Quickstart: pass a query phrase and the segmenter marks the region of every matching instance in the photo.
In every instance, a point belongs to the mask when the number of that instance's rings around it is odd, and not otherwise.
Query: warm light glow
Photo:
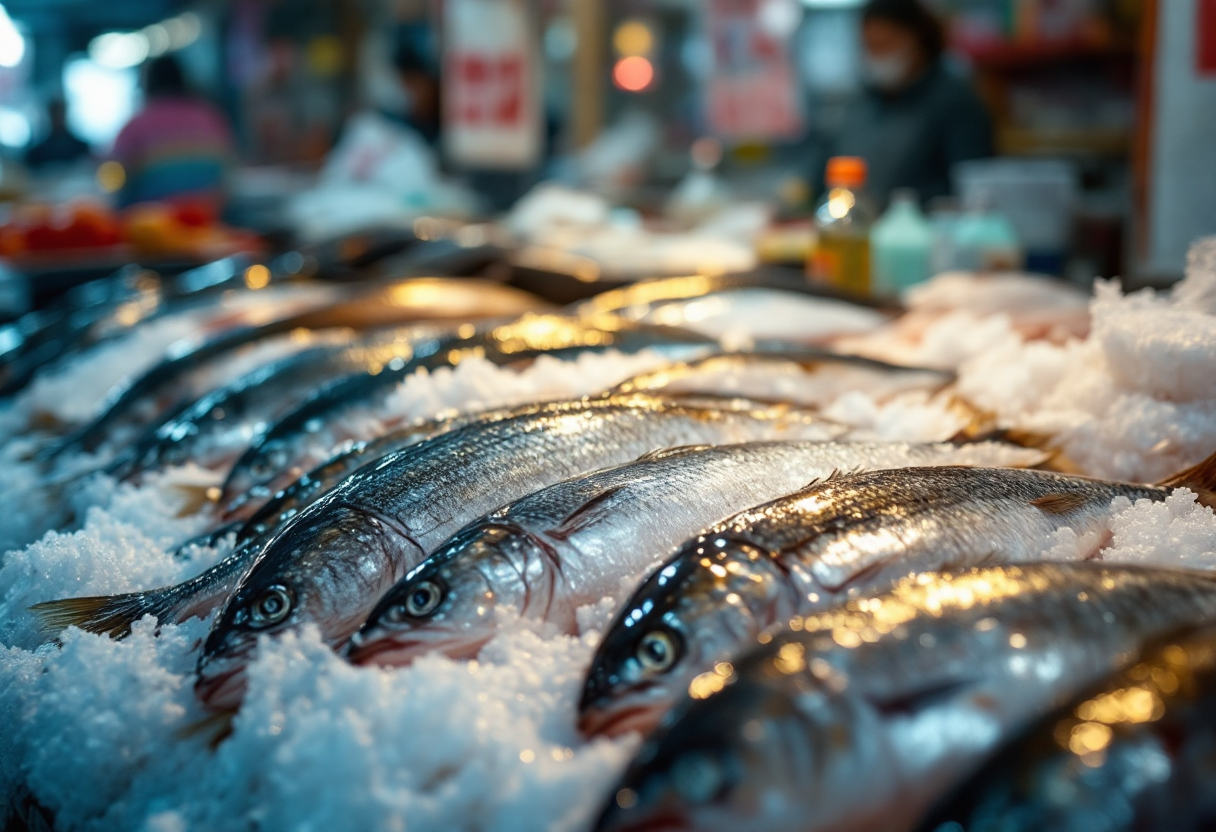
[[[623,57],[615,64],[612,75],[614,82],[619,88],[628,92],[640,92],[649,87],[654,79],[655,74],[653,66],[649,60],[640,56]]]
[[[247,268],[245,272],[244,278],[246,286],[252,290],[262,289],[270,283],[270,270],[264,265],[256,264]]]
[[[629,20],[620,24],[614,33],[613,46],[618,55],[627,57],[632,56],[645,56],[651,53],[654,47],[654,36],[649,26],[644,22],[637,20]]]
[[[118,191],[124,186],[126,178],[125,170],[119,162],[111,160],[102,163],[98,168],[96,174],[96,180],[99,188],[106,193],[113,193]]]

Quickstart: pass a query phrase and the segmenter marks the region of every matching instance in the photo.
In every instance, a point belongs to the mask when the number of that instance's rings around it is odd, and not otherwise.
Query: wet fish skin
[[[1139,660],[1030,728],[1003,749],[917,827],[920,832],[1137,832],[1144,830],[1199,832],[1216,828],[1216,775],[1211,762],[1216,743],[1216,629],[1204,625],[1164,639],[1142,652]]]
[[[668,396],[686,392],[706,393],[713,392],[740,395],[754,400],[778,398],[805,406],[826,406],[847,391],[863,391],[880,399],[911,390],[938,391],[953,380],[953,373],[934,369],[895,365],[862,357],[808,347],[780,346],[759,344],[751,351],[708,356],[643,373],[617,385],[613,392],[620,394],[643,391]]]
[[[317,441],[315,435],[350,411],[362,407],[369,407],[406,377],[418,371],[454,366],[466,358],[481,357],[502,366],[546,354],[564,358],[588,351],[619,350],[630,354],[646,349],[666,349],[683,358],[717,347],[711,338],[675,329],[635,324],[615,316],[602,314],[581,317],[566,315],[527,315],[517,320],[477,329],[470,324],[454,336],[416,345],[414,358],[400,365],[343,379],[319,390],[270,426],[235,463],[223,486],[221,499],[226,505],[243,493],[268,496],[280,485],[301,472],[296,469]]]
[[[619,612],[594,656],[580,704],[580,726],[589,734],[651,729],[697,674],[712,668],[768,627],[793,616],[811,613],[862,593],[878,591],[909,574],[954,567],[1035,561],[1051,546],[1056,529],[1071,527],[1093,555],[1105,539],[1112,498],[1164,500],[1169,489],[1109,482],[1029,470],[943,467],[875,471],[834,478],[729,518],[686,543],[642,584]],[[645,662],[640,652],[656,639],[673,643],[661,666]]]
[[[701,448],[670,449],[624,465],[558,483],[493,512],[466,527],[414,569],[382,598],[352,643],[351,659],[401,665],[435,649],[456,658],[471,657],[494,633],[508,606],[524,617],[541,619],[568,633],[576,632],[576,608],[620,593],[623,581],[652,565],[690,535],[738,511],[788,493],[835,471],[968,462],[1013,465],[1035,464],[1043,459],[1039,452],[991,443],[971,445],[887,443],[762,442]]]
[[[1216,621],[1216,580],[1206,573],[1075,563],[1042,563],[915,576],[901,581],[892,592],[854,601],[835,610],[795,619],[796,629],[766,637],[768,642],[697,679],[685,701],[642,748],[596,828],[605,832],[646,828],[720,830],[899,832],[912,828],[925,809],[959,783],[994,748],[1052,707],[1128,663],[1144,641],[1191,623]]]
[[[152,426],[134,446],[109,468],[111,474],[127,478],[167,464],[176,465],[193,462],[209,468],[238,442],[243,447],[248,441],[247,434],[257,431],[257,423],[272,420],[328,379],[407,360],[413,353],[412,342],[435,336],[435,328],[415,327],[356,338],[350,343],[328,344],[310,348],[262,366],[200,397],[179,413]],[[226,440],[225,434],[238,434]],[[208,442],[219,447],[207,447]]]
[[[779,438],[830,439],[843,430],[798,409],[745,406],[710,408],[641,396],[536,405],[469,423],[366,465],[281,527],[214,623],[200,659],[197,692],[208,704],[231,705],[242,695],[243,670],[260,636],[315,622],[328,643],[340,647],[366,618],[377,600],[410,569],[465,524],[499,505],[576,474],[627,461],[656,448],[688,444],[723,443]]]
[[[162,414],[154,399],[181,401],[181,390],[190,388],[191,381],[215,362],[226,360],[234,351],[266,339],[299,330],[384,327],[422,320],[468,319],[521,314],[542,305],[537,298],[507,287],[482,281],[420,278],[355,290],[344,296],[335,289],[328,292],[328,299],[299,291],[284,296],[285,315],[257,325],[238,325],[214,335],[188,339],[171,346],[164,360],[137,377],[124,380],[107,394],[102,413],[47,449],[43,456],[52,458],[65,452],[90,451],[100,446],[117,426],[131,422],[143,423]],[[311,303],[301,305],[293,295],[312,299]]]
[[[371,442],[361,443],[336,455],[330,460],[302,477],[264,504],[243,522],[231,521],[215,531],[186,542],[178,550],[179,555],[191,545],[215,546],[227,534],[233,534],[233,551],[206,571],[179,584],[110,596],[92,596],[53,600],[33,605],[30,610],[39,618],[41,629],[48,634],[55,634],[70,626],[118,638],[128,636],[132,624],[146,615],[152,615],[162,622],[180,622],[195,616],[205,616],[225,601],[251,567],[269,539],[278,528],[320,497],[359,466],[468,421],[471,417],[457,417],[452,419],[437,419],[401,427]]]

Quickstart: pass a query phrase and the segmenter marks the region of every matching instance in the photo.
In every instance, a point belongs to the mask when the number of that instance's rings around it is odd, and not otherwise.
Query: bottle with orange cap
[[[828,161],[826,173],[827,192],[816,208],[815,217],[818,230],[818,247],[810,265],[811,276],[858,295],[868,295],[871,290],[870,247],[870,231],[875,218],[875,210],[863,191],[867,172],[865,160],[857,157],[833,157]]]

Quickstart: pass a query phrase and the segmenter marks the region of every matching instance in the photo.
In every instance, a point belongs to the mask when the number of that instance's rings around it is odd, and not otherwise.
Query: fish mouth
[[[597,736],[618,737],[634,731],[645,737],[659,724],[664,713],[663,709],[654,705],[639,704],[613,708],[593,708],[580,715],[578,721],[578,731],[586,737]]]
[[[232,666],[212,675],[205,675],[201,672],[194,685],[195,694],[204,707],[214,711],[226,711],[238,709],[241,704],[247,688],[246,661],[232,661]]]
[[[356,665],[374,665],[382,667],[406,667],[425,655],[440,653],[454,660],[470,660],[476,658],[481,649],[490,639],[490,634],[482,638],[412,639],[400,639],[389,636],[382,637],[369,641],[352,642],[347,654],[348,661]]]

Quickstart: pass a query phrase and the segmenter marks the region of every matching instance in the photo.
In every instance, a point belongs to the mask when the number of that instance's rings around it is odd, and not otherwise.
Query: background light
[[[131,68],[117,69],[103,66],[87,58],[79,56],[66,61],[63,72],[63,88],[71,130],[91,145],[100,148],[109,146],[121,128],[134,114],[139,97],[137,72]]]
[[[650,54],[654,47],[655,39],[653,33],[647,24],[638,20],[628,20],[621,23],[617,28],[613,37],[613,46],[618,55],[625,56],[645,56]]]
[[[201,22],[195,14],[187,12],[159,23],[150,25],[138,31],[105,33],[94,38],[88,46],[88,55],[97,65],[110,69],[122,69],[137,66],[147,59],[184,48],[195,42],[201,34]]]
[[[0,107],[0,144],[12,148],[22,148],[29,144],[31,136],[31,126],[30,121],[26,115],[20,111],[9,107]]]
[[[0,67],[12,68],[18,66],[25,55],[26,49],[25,39],[18,30],[4,7],[0,5]]]
[[[655,73],[652,63],[646,58],[639,56],[630,56],[622,58],[616,62],[612,74],[614,82],[620,89],[630,92],[640,92],[648,88],[654,79]]]

